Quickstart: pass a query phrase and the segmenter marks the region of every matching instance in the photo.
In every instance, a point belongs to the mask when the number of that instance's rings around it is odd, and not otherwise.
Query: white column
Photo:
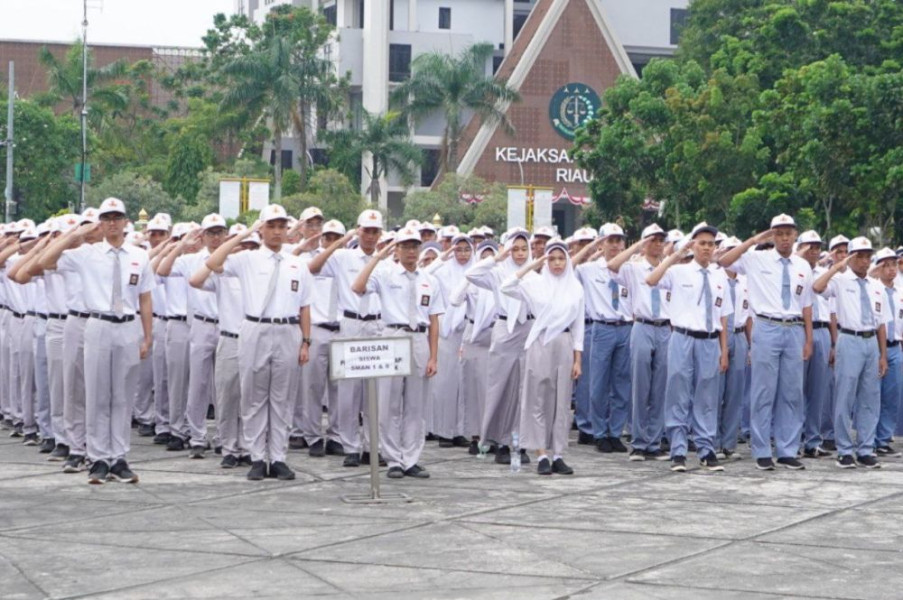
[[[514,8],[514,0],[505,0],[504,13],[504,32],[505,56],[507,56],[512,49],[514,36],[513,28]]]
[[[384,114],[388,108],[389,48],[389,0],[368,0],[364,7],[362,98],[363,108],[371,114]],[[379,202],[380,208],[387,208],[387,180],[383,176],[379,182],[381,194]],[[370,177],[362,166],[362,192],[366,191],[370,185]],[[370,165],[370,158],[366,153],[363,158],[363,165]]]
[[[414,32],[419,31],[418,6],[418,0],[408,0],[408,31]]]

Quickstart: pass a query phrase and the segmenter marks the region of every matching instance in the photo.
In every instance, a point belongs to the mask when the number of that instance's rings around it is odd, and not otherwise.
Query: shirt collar
[[[113,246],[104,238],[101,242],[101,248],[105,254],[109,252],[109,251],[114,250],[118,252],[126,252],[126,245],[125,241],[119,248]]]

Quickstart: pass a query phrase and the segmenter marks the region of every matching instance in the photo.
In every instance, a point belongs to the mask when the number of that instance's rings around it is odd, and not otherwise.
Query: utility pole
[[[87,17],[88,5],[88,0],[83,0],[83,20],[82,25],[83,29],[82,33],[83,53],[82,59],[83,65],[81,125],[82,146],[81,157],[80,188],[80,212],[84,212],[86,204],[85,201],[87,170],[87,118],[88,114],[87,97],[87,33],[88,21]]]
[[[14,61],[9,61],[9,70],[8,105],[7,130],[7,137],[5,141],[6,151],[6,176],[5,199],[5,222],[9,223],[13,201],[13,171],[14,137],[14,114],[15,92],[15,82]]]

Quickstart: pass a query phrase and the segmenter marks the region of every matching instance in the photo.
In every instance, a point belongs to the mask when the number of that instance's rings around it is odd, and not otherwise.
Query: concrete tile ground
[[[517,476],[490,461],[479,461],[460,449],[441,449],[428,443],[422,463],[433,473],[430,481],[381,479],[384,491],[403,491],[414,501],[381,505],[347,505],[342,496],[368,492],[368,469],[344,469],[338,456],[315,459],[293,450],[289,462],[299,473],[296,482],[247,482],[244,470],[220,470],[218,456],[194,461],[135,436],[131,462],[142,483],[89,486],[85,474],[63,475],[59,465],[3,434],[0,442],[0,596],[3,600],[51,598],[166,599],[326,598],[549,599],[559,598],[676,599],[713,600],[793,598],[896,599],[903,597],[903,459],[887,460],[882,471],[839,471],[831,461],[809,461],[805,472],[757,472],[743,447],[744,460],[728,464],[726,473],[671,474],[666,463],[629,463],[624,455],[601,455],[589,447],[572,445],[568,459],[577,472],[573,477],[537,477],[531,464]]]

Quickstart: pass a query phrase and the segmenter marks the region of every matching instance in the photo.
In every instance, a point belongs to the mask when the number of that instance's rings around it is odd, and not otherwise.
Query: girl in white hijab
[[[526,352],[525,381],[521,398],[520,431],[523,448],[535,450],[538,458],[537,472],[541,475],[556,473],[569,475],[574,472],[564,461],[562,455],[567,447],[570,424],[570,405],[573,381],[580,376],[584,331],[584,290],[574,273],[566,244],[559,239],[553,239],[546,246],[544,256],[523,267],[504,281],[501,292],[527,304],[536,318],[525,344]],[[535,277],[535,269],[544,266],[541,274]]]
[[[466,323],[466,305],[452,306],[450,302],[454,291],[465,281],[465,272],[473,263],[474,247],[467,235],[457,235],[452,240],[450,248],[440,256],[441,260],[433,262],[426,270],[437,278],[448,309],[440,318],[440,331],[438,361],[440,366],[437,374],[430,386],[427,402],[432,405],[433,425],[427,429],[438,439],[440,447],[467,447],[470,441],[464,436],[465,408],[462,390],[462,363],[460,355]]]
[[[464,435],[470,437],[469,453],[475,455],[479,453],[479,444],[486,390],[488,385],[488,358],[493,326],[497,315],[497,308],[495,296],[492,292],[475,286],[465,278],[459,285],[450,299],[453,306],[465,305],[467,322],[464,332],[461,356],[462,364],[462,392],[464,403]],[[493,257],[498,253],[498,245],[491,240],[482,242],[476,249],[480,260]]]
[[[533,323],[533,315],[529,313],[526,304],[515,298],[501,293],[502,282],[530,262],[529,235],[526,231],[518,229],[508,233],[503,251],[496,256],[480,260],[466,274],[467,279],[475,285],[493,293],[496,299],[498,316],[492,330],[487,369],[490,375],[485,394],[485,402],[480,435],[484,443],[494,442],[499,445],[494,462],[501,464],[509,464],[512,433],[518,429],[520,399],[523,383],[524,345]],[[521,449],[521,464],[529,463],[529,456]],[[536,273],[529,273],[524,277],[537,277]]]

